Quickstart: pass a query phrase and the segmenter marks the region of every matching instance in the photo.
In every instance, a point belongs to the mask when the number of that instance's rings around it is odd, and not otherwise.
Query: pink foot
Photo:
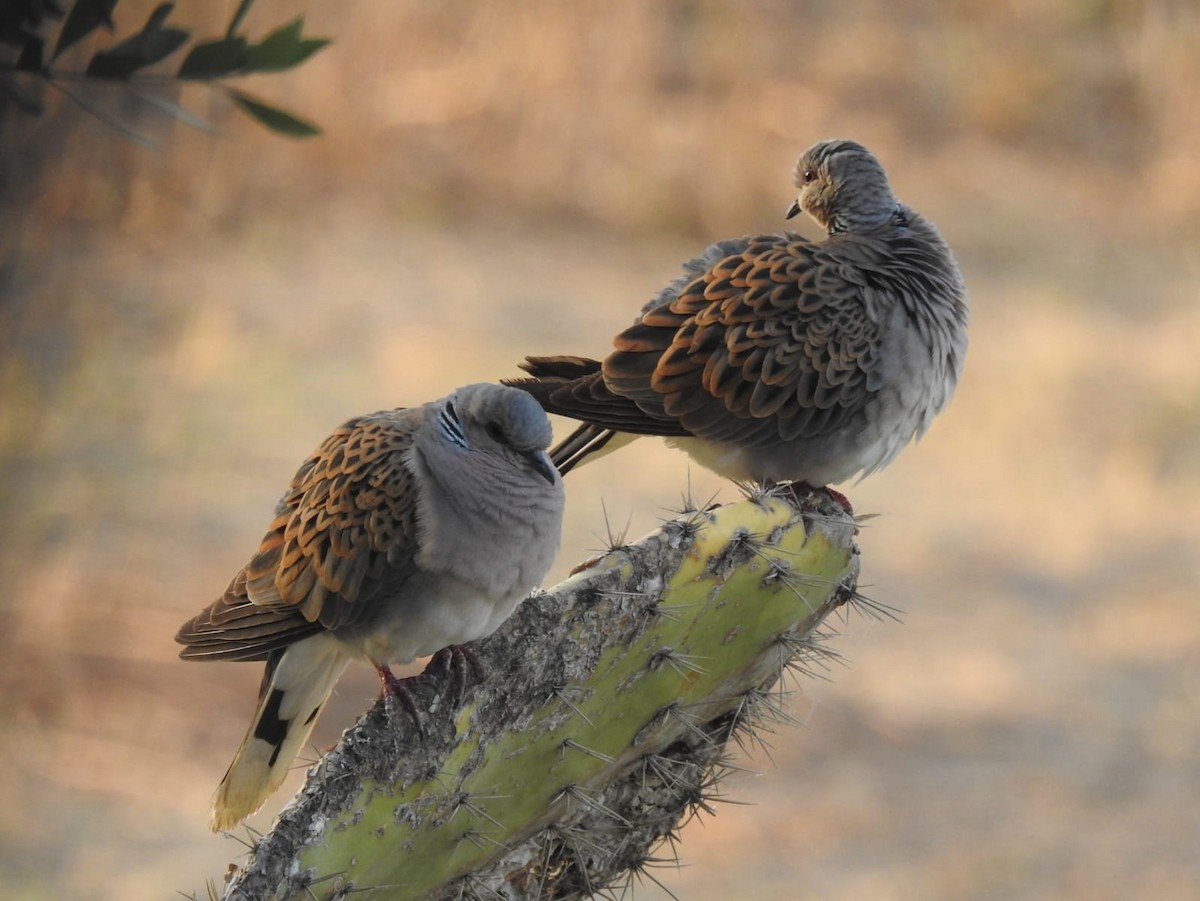
[[[798,482],[782,483],[790,488],[793,500],[804,510],[811,509],[811,505],[799,496],[802,492],[813,493],[823,493],[839,506],[845,512],[850,516],[854,516],[853,506],[847,497],[842,493],[828,486],[814,486],[808,482]]]
[[[854,517],[854,510],[852,504],[846,495],[828,486],[825,486],[821,489],[850,516]]]

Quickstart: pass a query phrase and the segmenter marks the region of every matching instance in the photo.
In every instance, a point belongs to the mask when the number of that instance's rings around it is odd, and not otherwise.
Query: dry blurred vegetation
[[[198,87],[180,99],[230,132],[219,139],[168,124],[117,91],[95,90],[93,99],[163,144],[157,154],[131,144],[52,95],[41,120],[0,105],[0,689],[5,726],[0,739],[0,880],[7,898],[153,898],[197,889],[240,849],[203,833],[206,800],[242,733],[258,675],[250,669],[177,663],[169,635],[243,562],[294,465],[334,424],[356,412],[425,400],[467,381],[507,376],[523,352],[597,352],[682,258],[711,238],[782,227],[792,159],[808,141],[852,135],[878,150],[903,197],[934,217],[960,253],[975,305],[969,371],[955,405],[923,444],[851,494],[860,510],[887,512],[864,528],[865,575],[875,596],[909,611],[905,626],[849,624],[840,645],[854,664],[792,706],[812,727],[780,733],[764,777],[732,784],[731,797],[757,801],[685,830],[682,869],[654,873],[682,898],[1196,898],[1200,892],[1200,358],[1200,12],[1192,1],[958,2],[421,2],[406,0],[308,8],[309,32],[334,36],[335,45],[297,71],[249,87],[320,122],[327,136],[298,145],[261,132]],[[643,532],[687,486],[704,498],[721,484],[646,442],[571,477],[571,515],[558,572],[602,541],[605,516]],[[316,739],[327,744],[370,701],[371,676],[348,678]],[[263,31],[304,7],[281,3],[257,9],[251,24]],[[148,4],[129,3],[120,21],[139,22]]]

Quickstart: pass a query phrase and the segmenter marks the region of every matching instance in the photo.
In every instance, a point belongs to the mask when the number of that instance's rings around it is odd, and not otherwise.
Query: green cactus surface
[[[224,890],[227,899],[380,897],[402,899],[586,897],[652,864],[652,850],[697,808],[708,806],[728,765],[728,739],[743,740],[770,718],[786,717],[770,689],[789,664],[803,669],[826,658],[818,626],[833,609],[853,598],[858,565],[854,520],[822,493],[797,497],[787,491],[762,493],[733,505],[686,513],[635,544],[612,549],[553,590],[532,596],[496,634],[472,646],[485,675],[461,692],[463,672],[429,672],[410,683],[424,715],[421,729],[395,701],[381,700],[310,773],[308,782]]]

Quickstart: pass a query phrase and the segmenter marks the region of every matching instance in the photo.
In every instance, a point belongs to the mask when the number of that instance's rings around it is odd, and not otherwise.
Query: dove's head
[[[898,203],[892,192],[884,168],[870,151],[854,141],[838,139],[817,143],[804,152],[796,164],[794,180],[800,193],[786,215],[789,219],[803,210],[829,233],[862,233],[883,225],[897,212]]]
[[[558,475],[546,451],[552,440],[552,428],[545,411],[531,395],[515,388],[489,383],[478,383],[459,388],[443,401],[442,426],[453,434],[456,424],[458,435],[467,447],[504,458],[516,465],[531,468],[552,484],[558,481]]]

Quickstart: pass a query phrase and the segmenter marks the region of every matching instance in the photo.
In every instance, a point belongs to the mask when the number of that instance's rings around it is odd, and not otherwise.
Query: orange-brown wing
[[[880,249],[859,238],[857,245],[835,241],[820,246],[792,234],[751,238],[743,251],[725,257],[680,290],[676,298],[644,312],[638,322],[615,338],[615,351],[603,361],[603,378],[610,392],[632,400],[651,417],[672,421],[694,436],[750,447],[829,433],[841,427],[867,400],[880,339],[875,317],[866,312],[872,290],[865,275]]]
[[[185,646],[179,655],[185,659],[214,659],[240,661],[266,660],[273,653],[322,630],[322,624],[306,620],[296,607],[288,605],[263,606],[254,604],[246,596],[244,569],[234,579],[220,598],[182,626],[174,638]]]
[[[360,417],[339,428],[301,466],[277,508],[275,518],[254,557],[233,580],[223,596],[182,627],[175,639],[186,646],[181,655],[187,658],[264,659],[272,651],[326,628],[332,630],[354,625],[373,613],[373,602],[396,591],[412,571],[416,542],[416,494],[412,475],[404,461],[411,444],[416,412],[399,410]]]

